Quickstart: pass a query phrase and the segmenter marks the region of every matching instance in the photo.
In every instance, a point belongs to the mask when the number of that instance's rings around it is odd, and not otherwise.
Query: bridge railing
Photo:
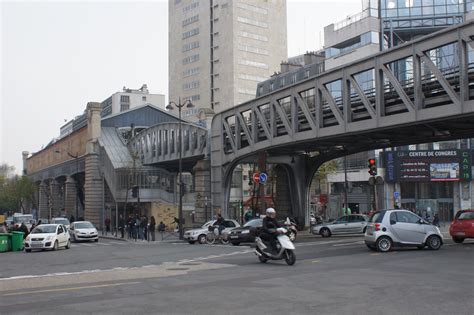
[[[236,156],[238,151],[245,154],[272,144],[274,139],[283,137],[294,138],[297,134],[308,132],[321,136],[325,136],[390,124],[400,119],[412,119],[425,110],[452,104],[462,113],[462,102],[472,99],[474,84],[474,64],[471,38],[474,33],[473,21],[432,34],[423,38],[342,67],[331,70],[289,87],[278,90],[271,94],[263,96],[220,113],[214,116],[212,142],[213,149],[222,146],[223,155]]]

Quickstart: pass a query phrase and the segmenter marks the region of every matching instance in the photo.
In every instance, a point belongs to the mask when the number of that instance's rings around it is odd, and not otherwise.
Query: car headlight
[[[27,236],[25,239],[26,242],[29,242],[30,240],[30,236]]]
[[[245,230],[241,231],[241,234],[246,234],[250,233],[250,230]]]
[[[51,236],[48,236],[44,239],[48,241],[53,239],[54,236],[50,235]]]

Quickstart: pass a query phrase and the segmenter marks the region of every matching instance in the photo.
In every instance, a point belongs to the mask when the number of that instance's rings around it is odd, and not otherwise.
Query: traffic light
[[[376,176],[377,174],[377,169],[376,160],[374,159],[368,159],[368,173],[372,176]]]
[[[132,197],[134,198],[138,198],[139,194],[139,186],[134,186],[132,189]]]

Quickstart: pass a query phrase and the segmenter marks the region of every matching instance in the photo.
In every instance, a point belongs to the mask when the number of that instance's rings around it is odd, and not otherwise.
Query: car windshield
[[[81,223],[75,223],[74,226],[76,229],[83,229],[94,228],[94,226],[89,222],[79,222]]]
[[[211,221],[209,221],[205,223],[202,227],[203,228],[207,228],[215,221],[213,220]]]
[[[243,226],[246,227],[257,227],[262,226],[263,222],[262,224],[263,220],[261,219],[255,219],[253,220],[252,220],[248,222]]]
[[[14,222],[17,223],[29,223],[33,220],[33,216],[31,215],[27,215],[29,216],[15,216],[13,219]]]
[[[70,223],[68,219],[62,218],[55,218],[53,221],[53,222],[58,224],[69,225]]]
[[[460,220],[474,220],[474,212],[462,212],[457,219]]]
[[[30,233],[33,234],[52,233],[54,233],[56,232],[56,225],[40,225],[33,229],[34,230]]]

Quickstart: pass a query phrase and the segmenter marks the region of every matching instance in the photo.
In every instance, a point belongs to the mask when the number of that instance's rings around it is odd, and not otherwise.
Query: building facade
[[[258,82],[263,81],[279,69],[280,62],[287,57],[286,0],[257,1],[253,0],[237,0],[233,1],[221,0],[171,0],[169,4],[169,97],[171,101],[186,100],[192,101],[196,108],[183,111],[183,117],[195,121],[200,108],[206,108],[218,112],[255,97],[255,89]]]

